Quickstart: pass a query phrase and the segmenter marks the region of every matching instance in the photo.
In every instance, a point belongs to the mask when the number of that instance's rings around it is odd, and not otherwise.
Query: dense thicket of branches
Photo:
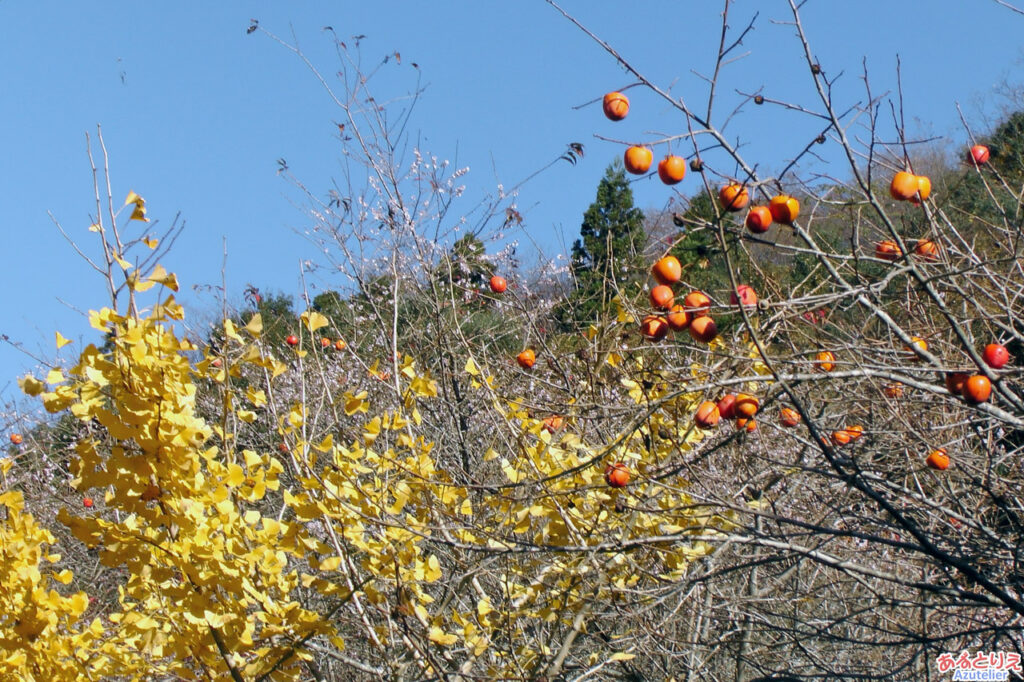
[[[888,103],[808,67],[819,101],[774,104],[808,117],[809,139],[791,142],[797,162],[814,146],[831,145],[849,160],[842,181],[763,176],[720,131],[716,95],[725,86],[735,38],[726,1],[716,80],[701,108],[651,82],[607,46],[609,57],[679,114],[678,136],[700,162],[664,212],[636,210],[622,169],[610,167],[585,215],[569,273],[546,264],[524,273],[508,240],[522,227],[513,196],[462,209],[462,171],[405,144],[369,92],[375,83],[339,40],[340,82],[321,80],[350,130],[342,176],[325,199],[308,191],[312,242],[322,259],[309,274],[332,288],[304,304],[253,289],[226,323],[195,329],[170,300],[155,309],[156,322],[136,310],[135,294],[177,284],[158,269],[119,285],[115,258],[107,260],[114,314],[96,322],[108,342],[83,353],[78,368],[47,384],[40,378],[22,382],[57,417],[10,419],[25,442],[8,447],[4,490],[21,492],[47,540],[6,496],[5,538],[17,537],[19,562],[44,560],[23,548],[57,547],[71,587],[96,598],[89,604],[5,599],[0,636],[11,669],[54,675],[68,641],[85,652],[78,665],[134,677],[377,679],[937,679],[936,656],[965,649],[1022,653],[1024,393],[1022,389],[1024,114],[1014,113],[988,135],[968,130],[963,136],[992,150],[987,164],[962,163],[967,145],[956,141],[955,163],[928,167],[934,193],[919,204],[892,199],[887,185],[897,170],[923,171],[901,129],[883,119]],[[642,336],[651,263],[669,253],[682,262],[676,298],[696,289],[709,295],[720,336],[705,344],[680,331],[656,343]],[[716,200],[720,185],[739,180],[757,205],[786,192],[802,203],[797,220],[754,235]],[[756,429],[695,426],[697,406],[732,392],[757,396]],[[973,403],[949,388],[956,372],[988,378],[992,399]],[[980,356],[995,341],[1010,349],[1011,364],[994,370]],[[38,586],[48,579],[10,558],[0,569]],[[105,252],[124,253],[113,210],[102,236]],[[729,302],[739,284],[752,285],[761,300],[745,309]],[[617,461],[630,470],[630,484],[615,489],[602,476]],[[815,66],[795,1],[789,3],[795,38]],[[85,635],[90,617],[112,632],[104,648]],[[927,467],[925,457],[941,447],[953,462],[945,471]],[[258,579],[243,588],[229,580],[239,565]],[[779,423],[783,407],[801,415],[796,429]],[[525,347],[537,353],[532,370],[515,364]],[[487,288],[495,272],[510,280],[504,294]],[[822,350],[835,354],[831,372],[815,361]],[[196,345],[161,346],[171,333]],[[876,245],[888,240],[900,254],[890,259]],[[203,598],[199,616],[178,604]],[[153,427],[155,436],[136,433],[134,420]],[[149,621],[167,624],[160,640]],[[167,434],[169,422],[191,430]]]

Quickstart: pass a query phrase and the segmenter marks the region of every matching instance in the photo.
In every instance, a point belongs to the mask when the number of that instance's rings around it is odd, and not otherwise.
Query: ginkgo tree
[[[98,503],[82,510],[61,509],[57,519],[117,577],[116,606],[87,622],[82,617],[89,599],[81,592],[65,597],[45,588],[49,581],[74,582],[72,572],[41,573],[54,539],[22,513],[19,493],[7,491],[9,546],[19,552],[23,602],[11,603],[6,676],[30,679],[170,676],[176,678],[293,679],[304,667],[318,676],[325,656],[357,667],[416,679],[449,670],[527,673],[561,668],[574,636],[555,654],[537,629],[580,633],[597,603],[624,598],[639,582],[679,579],[689,561],[710,551],[709,544],[685,542],[685,533],[708,533],[725,520],[692,510],[681,481],[649,482],[644,497],[660,501],[655,508],[626,510],[634,496],[609,490],[601,477],[608,457],[637,465],[648,456],[636,423],[608,444],[588,443],[569,433],[552,433],[516,399],[501,395],[483,360],[465,360],[466,387],[501,420],[512,448],[479,453],[500,479],[486,488],[461,485],[441,466],[423,414],[434,416],[438,382],[409,355],[394,360],[393,393],[372,397],[364,387],[323,386],[323,357],[308,350],[330,320],[313,310],[297,319],[304,344],[272,348],[262,341],[262,318],[254,314],[243,328],[226,318],[216,355],[188,340],[186,313],[175,297],[179,282],[158,263],[133,267],[130,249],[157,249],[159,240],[143,239],[128,248],[120,242],[116,220],[146,220],[143,199],[133,191],[110,223],[94,223],[106,259],[111,304],[89,313],[89,322],[105,342],[82,349],[74,363],[19,382],[50,413],[68,415],[79,424],[67,464],[73,489]],[[684,425],[693,396],[679,398],[678,419],[660,418],[655,425],[687,431],[686,448],[701,436]],[[631,653],[588,653],[590,666],[631,658]],[[220,408],[201,415],[200,381]],[[362,382],[383,383],[375,361]],[[630,399],[641,403],[649,397],[635,387]],[[493,562],[496,570],[477,574],[481,562]]]

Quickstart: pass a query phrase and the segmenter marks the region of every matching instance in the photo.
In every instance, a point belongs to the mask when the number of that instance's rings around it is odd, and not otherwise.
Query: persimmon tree
[[[658,374],[677,386],[665,398],[702,388],[713,399],[732,389],[758,393],[764,409],[786,404],[802,417],[802,427],[791,431],[760,419],[758,432],[723,435],[685,470],[695,499],[738,514],[738,526],[693,580],[692,605],[701,617],[675,625],[671,642],[688,653],[687,669],[730,670],[738,680],[761,674],[926,678],[938,652],[974,648],[1020,652],[1019,514],[1017,453],[1022,420],[1019,373],[987,366],[980,352],[990,342],[1018,344],[1019,201],[1007,199],[1020,191],[1006,163],[962,166],[942,171],[943,192],[912,204],[891,200],[888,183],[899,171],[915,171],[914,140],[907,138],[899,113],[886,124],[886,111],[902,111],[871,91],[866,73],[859,105],[817,60],[794,1],[784,21],[801,47],[819,102],[782,102],[739,83],[740,106],[781,106],[809,121],[807,139],[793,142],[793,160],[776,176],[763,175],[715,123],[735,110],[718,104],[734,52],[754,22],[730,32],[733,6],[725,2],[721,48],[708,81],[708,100],[699,106],[649,80],[611,47],[563,11],[651,94],[680,112],[682,134],[667,139],[630,141],[652,145],[687,139],[704,190],[697,196],[715,199],[721,186],[739,180],[759,204],[786,193],[800,197],[800,215],[762,235],[750,231],[720,203],[712,216],[679,211],[690,232],[679,240],[685,245],[696,231],[713,236],[717,263],[729,273],[726,291],[710,292],[723,304],[740,284],[752,284],[762,299],[755,309],[733,305],[726,312],[740,324],[694,376],[677,354],[693,344],[684,338],[655,353]],[[835,145],[847,160],[848,181],[811,183],[794,175],[800,161],[821,143]],[[810,270],[802,280],[782,277],[760,264],[766,252]],[[958,371],[994,386],[991,400],[962,395],[955,385]],[[955,454],[951,470],[935,473],[925,466],[926,454],[939,448]],[[835,354],[827,372],[812,360],[822,350]]]

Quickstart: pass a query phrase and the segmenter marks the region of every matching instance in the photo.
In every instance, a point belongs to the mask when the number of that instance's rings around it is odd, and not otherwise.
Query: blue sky
[[[568,142],[583,142],[588,152],[580,165],[558,164],[522,187],[519,205],[526,219],[526,236],[551,257],[572,241],[605,167],[623,148],[594,135],[639,141],[684,131],[686,123],[664,102],[635,88],[631,116],[617,125],[604,120],[598,106],[574,108],[632,81],[614,60],[543,1],[335,2],[36,3],[1,0],[0,141],[6,155],[0,173],[0,221],[7,260],[0,277],[5,311],[0,331],[46,361],[54,358],[53,331],[76,341],[65,353],[93,340],[81,312],[105,303],[103,284],[60,237],[48,212],[85,245],[94,204],[84,136],[101,123],[111,158],[115,198],[133,190],[147,198],[149,215],[166,226],[179,212],[188,226],[164,264],[178,274],[194,314],[212,314],[217,299],[191,291],[192,285],[220,285],[225,239],[228,300],[240,305],[246,283],[295,295],[300,292],[299,261],[318,257],[297,233],[309,225],[294,189],[276,173],[278,157],[314,192],[323,196],[340,166],[333,104],[297,58],[259,32],[245,35],[251,19],[287,40],[294,36],[321,70],[330,75],[336,64],[324,26],[331,25],[341,38],[363,33],[362,52],[368,63],[399,50],[403,64],[389,64],[382,85],[402,93],[415,85],[415,61],[427,86],[412,125],[431,153],[467,166],[468,206],[501,184],[509,188],[560,154]],[[896,56],[901,58],[905,108],[912,132],[940,137],[952,150],[966,140],[954,104],[959,101],[972,124],[983,130],[1000,116],[1000,83],[1019,84],[1023,18],[989,0],[933,0],[897,17],[889,2],[812,0],[805,5],[804,22],[816,54],[829,77],[844,72],[835,89],[840,109],[863,99],[862,62],[866,58],[873,93],[894,91]],[[656,82],[703,110],[708,85],[692,72],[710,73],[718,39],[721,4],[709,0],[630,3],[564,0],[564,7]],[[755,29],[722,75],[716,121],[721,122],[742,100],[736,90],[817,106],[793,30],[786,1],[735,0],[730,16],[735,31],[760,12]],[[730,121],[727,132],[762,169],[780,169],[816,127],[798,114],[748,104]],[[35,367],[37,360],[5,343],[0,346],[0,395],[13,398],[15,376]],[[693,176],[671,191],[651,178],[634,183],[638,205],[660,209],[677,193],[697,191]],[[804,171],[846,176],[833,144],[821,148],[822,161]]]

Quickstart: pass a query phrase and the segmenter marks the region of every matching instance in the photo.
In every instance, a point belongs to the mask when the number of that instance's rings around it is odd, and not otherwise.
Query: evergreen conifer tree
[[[639,255],[644,243],[643,212],[634,206],[632,193],[621,162],[617,160],[607,168],[598,186],[596,198],[584,214],[579,238],[573,245],[571,256],[571,270],[576,287],[561,311],[560,318],[568,326],[584,326],[599,318],[619,291],[624,290],[627,283],[646,277],[646,271],[640,262]]]

